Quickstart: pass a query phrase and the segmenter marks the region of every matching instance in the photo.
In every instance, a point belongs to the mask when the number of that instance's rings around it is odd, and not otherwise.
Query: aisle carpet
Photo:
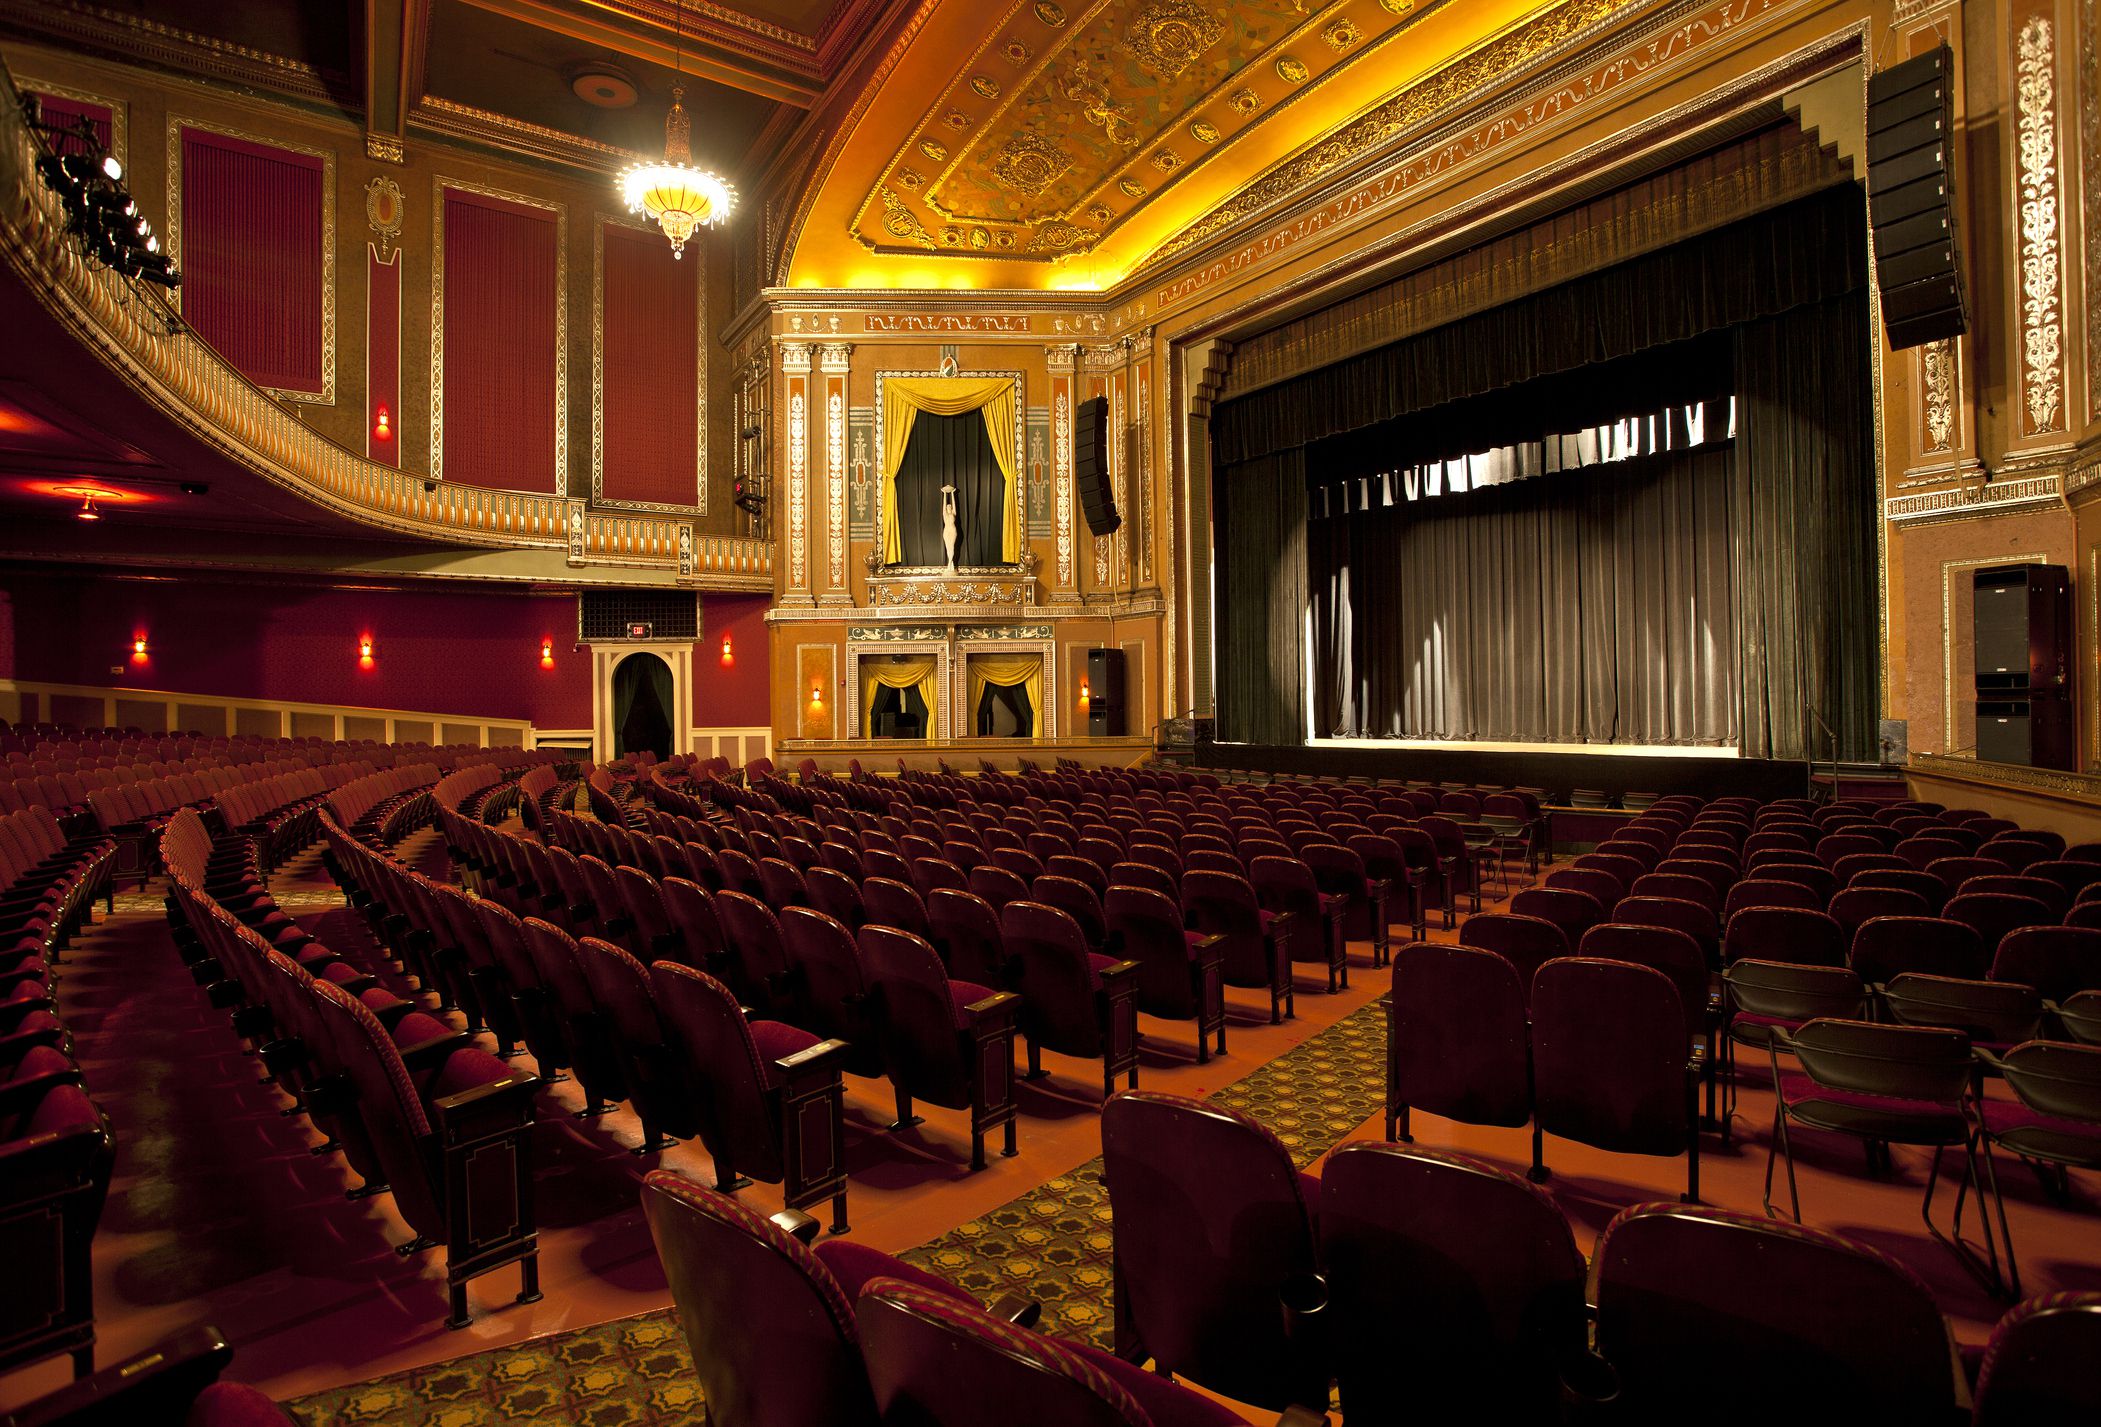
[[[662,1310],[327,1391],[285,1405],[307,1427],[471,1427],[500,1422],[573,1422],[586,1427],[698,1427],[705,1420],[686,1347],[671,1310]],[[1043,1330],[1110,1346],[1110,1217],[1099,1157],[901,1256],[989,1299],[1014,1291],[1043,1301]],[[1301,1167],[1311,1164],[1381,1108],[1384,1044],[1383,1008],[1373,1002],[1209,1098],[1250,1115],[1275,1131]]]

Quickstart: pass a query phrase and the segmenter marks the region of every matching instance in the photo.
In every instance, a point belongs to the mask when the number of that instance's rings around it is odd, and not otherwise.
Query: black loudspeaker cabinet
[[[1125,695],[1125,652],[1115,648],[1093,648],[1087,652],[1087,674],[1089,693],[1089,735],[1096,737],[1123,737],[1127,730]]]
[[[1121,525],[1121,517],[1116,508],[1109,461],[1110,422],[1107,397],[1098,396],[1080,403],[1075,416],[1075,479],[1084,519],[1091,534],[1098,538],[1113,534]]]
[[[1977,725],[1976,756],[1983,761],[2068,771],[2076,771],[2075,730],[2071,699],[2064,692],[2037,692],[2024,697],[1980,698],[1976,705]]]
[[[1877,281],[1890,347],[1900,350],[1959,335],[1967,330],[1967,307],[1953,198],[1952,155],[1952,49],[1944,45],[1875,74],[1869,81],[1866,128],[1867,180]]]
[[[1979,700],[2045,690],[2068,691],[2071,682],[2074,638],[2071,580],[2067,567],[2040,563],[1982,567],[1972,577],[1975,620],[1975,682]]]

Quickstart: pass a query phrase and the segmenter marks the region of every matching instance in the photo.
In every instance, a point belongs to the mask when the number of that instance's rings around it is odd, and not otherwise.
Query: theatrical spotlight
[[[43,153],[35,164],[43,183],[58,197],[65,215],[66,231],[80,242],[84,254],[128,278],[136,278],[171,289],[180,285],[181,275],[124,184],[122,165],[102,148],[86,120],[64,127],[42,124],[33,98],[22,99],[30,126],[49,143],[65,138],[88,152]]]

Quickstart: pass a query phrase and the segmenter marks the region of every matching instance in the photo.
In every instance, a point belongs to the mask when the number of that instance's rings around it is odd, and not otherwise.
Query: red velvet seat
[[[1160,1368],[1240,1401],[1274,1409],[1297,1403],[1325,1407],[1330,1371],[1311,1324],[1321,1301],[1313,1196],[1319,1184],[1300,1173],[1272,1132],[1250,1117],[1183,1096],[1132,1091],[1112,1098],[1102,1112],[1103,1174],[1114,1219],[1114,1284],[1117,1355],[1137,1362],[1149,1355]]]
[[[863,883],[861,893],[866,924],[889,926],[923,937],[929,934],[930,928],[923,898],[909,882],[887,877],[872,877]]]
[[[1058,908],[1072,918],[1090,952],[1101,953],[1106,947],[1107,927],[1100,896],[1090,884],[1054,873],[1047,873],[1032,884],[1027,900]]]
[[[1211,1039],[1215,1036],[1219,1053],[1225,1050],[1222,950],[1210,937],[1186,930],[1177,901],[1158,890],[1133,886],[1111,886],[1105,910],[1111,954],[1139,964],[1137,1002],[1139,1011],[1170,1019],[1195,1021],[1197,1062],[1209,1061]]]
[[[1843,966],[1851,939],[1840,921],[1825,912],[1785,906],[1758,905],[1741,908],[1729,918],[1720,951],[1723,966],[1745,958],[1815,965]]]
[[[1698,1202],[1699,1123],[1694,1104],[1701,1064],[1687,1054],[1687,1017],[1672,979],[1646,966],[1572,956],[1547,963],[1535,976],[1531,1003],[1534,1095],[1532,1177],[1544,1178],[1543,1136],[1550,1133],[1613,1152],[1687,1157],[1687,1202]]]
[[[1042,1076],[1041,1053],[1043,1049],[1103,1062],[1104,1097],[1114,1093],[1116,1078],[1124,1075],[1135,1087],[1138,1069],[1137,964],[1091,951],[1077,922],[1062,909],[1031,901],[1010,903],[1002,914],[1003,941],[1019,970],[1018,989],[1023,999],[1020,1026],[1028,1045],[1030,1078]]]
[[[2006,934],[1999,942],[1989,974],[1991,980],[2017,982],[2034,987],[2048,1001],[2063,1003],[2084,991],[2101,990],[2101,930],[2062,926],[2021,928]]]
[[[1295,857],[1266,855],[1253,858],[1248,864],[1248,877],[1264,912],[1289,917],[1298,930],[1292,941],[1293,960],[1325,964],[1328,976],[1327,990],[1332,995],[1347,986],[1347,965],[1344,926],[1348,910],[1347,899],[1324,894],[1307,865]]]
[[[1724,1210],[1656,1204],[1626,1209],[1605,1228],[1593,1258],[1597,1351],[1615,1388],[1611,1410],[1639,1423],[1682,1419],[1690,1403],[1707,1403],[1728,1422],[1919,1422],[1955,1420],[1960,1370],[1932,1293],[1911,1271],[1875,1250],[1827,1233]],[[1726,1382],[1726,1402],[1714,1399]]]
[[[859,878],[827,866],[819,866],[805,870],[804,879],[809,896],[808,905],[856,932],[866,919]]]
[[[1552,1421],[1559,1415],[1560,1381],[1586,1353],[1585,1264],[1566,1219],[1551,1199],[1520,1177],[1463,1156],[1401,1145],[1354,1143],[1337,1150],[1322,1167],[1318,1213],[1320,1248],[1333,1322],[1331,1345],[1346,1420],[1375,1422]]]
[[[1720,952],[1720,922],[1714,912],[1706,905],[1680,898],[1630,895],[1612,908],[1611,920],[1618,923],[1669,928],[1683,932],[1693,939],[1710,965],[1718,964]]]
[[[1022,1003],[1017,995],[994,986],[949,978],[931,944],[897,928],[868,926],[860,932],[857,945],[881,1020],[884,1063],[897,1095],[897,1129],[916,1123],[911,1104],[914,1097],[945,1107],[969,1111],[973,1170],[984,1167],[983,1137],[991,1128],[1005,1129],[1004,1156],[1015,1154],[1015,1095],[1012,1049]]]
[[[2024,1301],[2004,1315],[1994,1328],[1986,1348],[1974,1395],[1974,1427],[2030,1427],[2034,1424],[2101,1420],[2101,1377],[2092,1368],[2101,1358],[2101,1293],[2054,1293]]]
[[[587,1098],[582,1116],[597,1116],[629,1095],[624,1062],[613,1039],[612,1029],[597,1003],[583,969],[577,942],[560,928],[535,918],[522,923],[527,951],[548,998],[551,1014],[559,1020],[568,1060]]]
[[[1577,942],[1585,931],[1606,919],[1607,908],[1589,893],[1560,887],[1549,886],[1521,890],[1510,899],[1509,907],[1512,914],[1547,920],[1558,926],[1571,944]]]
[[[643,1126],[643,1143],[633,1151],[641,1155],[654,1154],[697,1132],[697,1097],[689,1081],[684,1057],[678,1054],[657,1010],[648,971],[625,949],[595,938],[581,938],[576,944],[576,958],[596,1004],[612,1053],[619,1058],[630,1101]]]
[[[1525,984],[1518,967],[1501,954],[1488,949],[1425,943],[1394,959],[1388,1009],[1386,1137],[1409,1140],[1412,1108],[1464,1123],[1518,1126],[1532,1118],[1532,1095]],[[1559,935],[1549,922],[1537,925]],[[1489,918],[1470,919],[1469,928]]]
[[[785,954],[798,986],[798,1000],[809,1020],[805,1028],[825,1039],[842,1041],[849,1047],[842,1063],[850,1073],[871,1077],[884,1074],[881,1019],[871,993],[870,979],[860,960],[854,933],[841,923],[811,908],[793,907],[782,912],[779,919]]]
[[[803,1025],[807,1019],[799,983],[789,965],[776,912],[758,898],[727,888],[713,898],[723,929],[726,955],[724,965],[730,975],[723,978],[744,1005],[761,1018]]]
[[[1227,986],[1266,988],[1270,994],[1271,1024],[1279,1024],[1286,1014],[1295,1014],[1293,979],[1291,973],[1291,942],[1301,931],[1291,919],[1263,910],[1246,878],[1230,873],[1189,869],[1182,878],[1183,908],[1190,929],[1209,937],[1219,937],[1224,979]]]

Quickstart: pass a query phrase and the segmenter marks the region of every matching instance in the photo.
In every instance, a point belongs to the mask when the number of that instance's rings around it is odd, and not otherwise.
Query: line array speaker
[[[1967,310],[1953,200],[1952,157],[1952,51],[1946,44],[1875,74],[1869,81],[1866,133],[1868,191],[1878,287],[1891,348],[1900,350],[1963,334],[1967,329]]]
[[[1113,534],[1121,525],[1121,517],[1116,508],[1110,477],[1109,449],[1110,423],[1107,397],[1098,396],[1081,403],[1075,414],[1075,477],[1085,522],[1091,534],[1098,538]]]

